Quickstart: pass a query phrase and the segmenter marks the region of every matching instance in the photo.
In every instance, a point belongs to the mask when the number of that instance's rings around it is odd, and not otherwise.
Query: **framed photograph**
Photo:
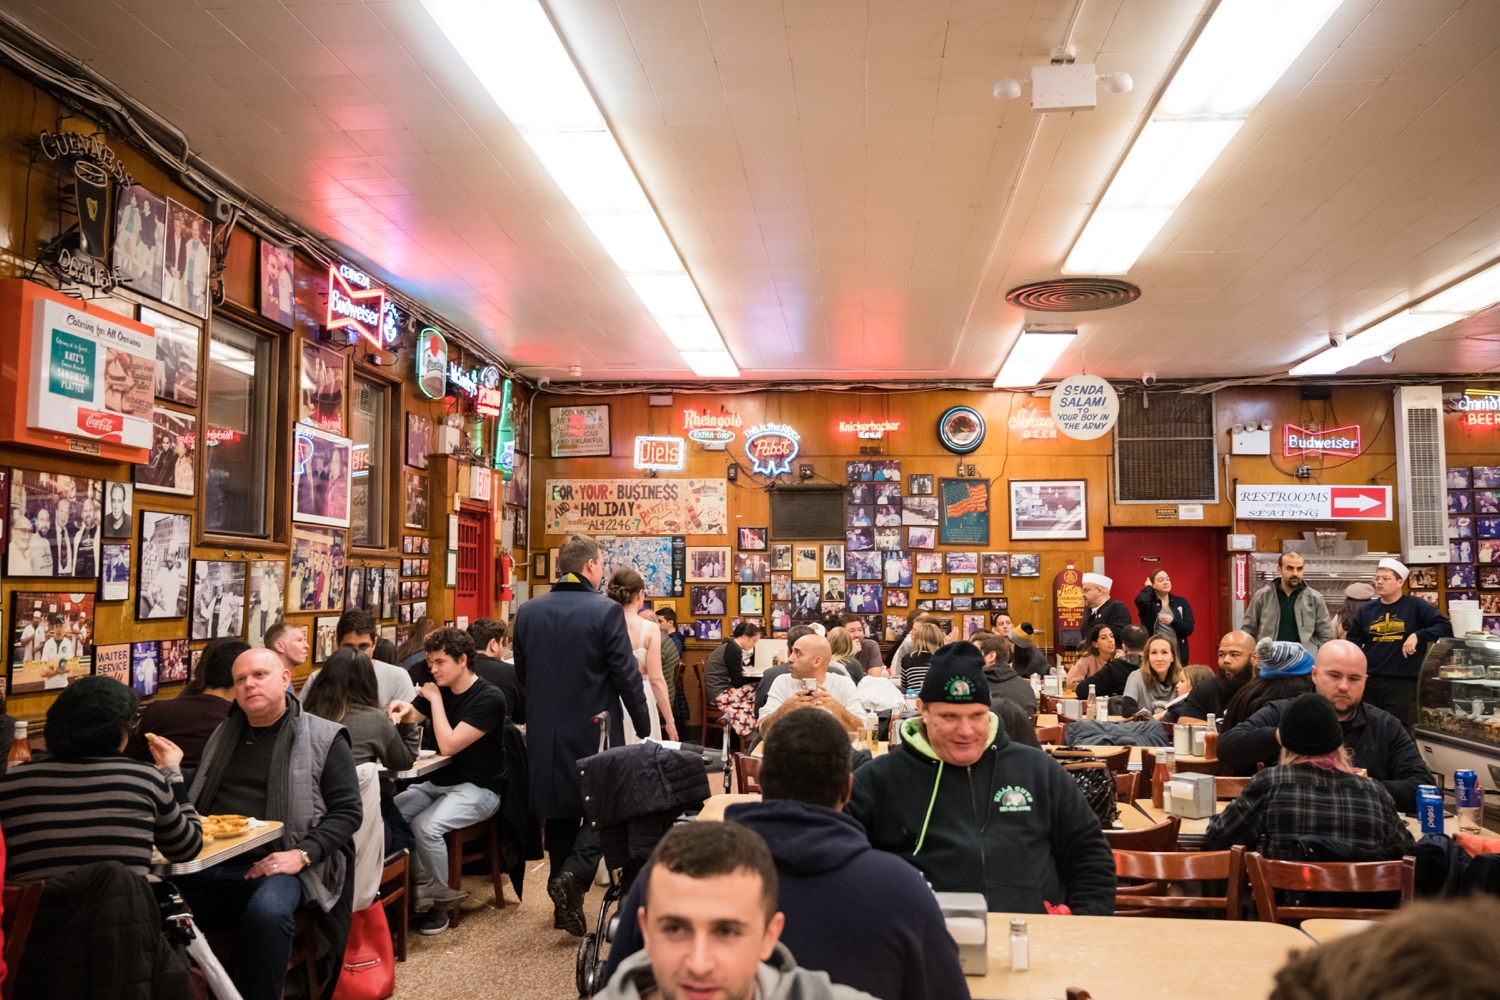
[[[770,572],[770,562],[766,555],[754,552],[747,553],[735,553],[734,558],[734,578],[737,583],[764,583],[768,580]]]
[[[10,696],[61,689],[92,672],[92,657],[95,596],[90,594],[17,591],[12,593],[11,650],[8,692]]]
[[[779,632],[783,636],[791,628],[792,620],[791,610],[792,606],[790,602],[772,602],[769,618],[769,625],[774,635]]]
[[[105,542],[101,544],[101,571],[99,579],[99,599],[103,601],[123,601],[128,599],[130,591],[130,561],[131,545],[127,540],[123,542]]]
[[[409,623],[411,620],[410,614],[412,606],[408,603],[402,603],[398,605],[398,611],[397,620],[401,623]]]
[[[1010,506],[1010,536],[1012,540],[1043,539],[1087,539],[1086,480],[1010,480],[1009,484]]]
[[[100,537],[108,539],[129,539],[132,533],[133,511],[133,484],[105,480],[102,484],[102,491],[104,498],[104,513],[100,526]]]
[[[901,514],[901,523],[910,526],[937,526],[939,522],[938,502],[936,497],[919,497],[909,496],[902,499]]]
[[[301,341],[298,422],[342,437],[344,430],[345,356],[308,341]]]
[[[696,616],[727,615],[727,586],[690,586],[689,591],[690,613]]]
[[[1472,508],[1475,514],[1500,514],[1500,491],[1489,490],[1474,492],[1472,496]]]
[[[908,494],[915,496],[930,496],[934,494],[934,476],[929,474],[911,474],[908,478]]]
[[[972,608],[977,611],[982,610],[986,611],[991,610],[991,598],[976,597],[972,599]]]
[[[201,317],[207,314],[209,280],[211,263],[212,227],[209,220],[169,197],[167,205],[161,300]]]
[[[1474,537],[1474,518],[1469,515],[1448,515],[1447,535],[1449,539]]]
[[[794,619],[809,620],[814,620],[818,618],[821,610],[821,585],[819,581],[807,582],[798,581],[792,584],[792,614]]]
[[[823,580],[821,601],[826,602],[842,602],[846,600],[845,579],[844,574],[825,574]]]
[[[191,540],[191,514],[141,511],[136,619],[141,620],[180,618],[187,615],[189,559]]]
[[[793,577],[797,580],[820,580],[820,558],[819,547],[815,544],[797,544],[794,548],[794,558]]]
[[[610,404],[590,404],[549,407],[551,458],[611,457]]]
[[[940,581],[935,578],[923,578],[917,580],[917,590],[919,594],[938,594]]]
[[[931,599],[918,599],[913,606],[919,611],[926,611],[930,612],[935,610],[935,600]]]
[[[1500,466],[1473,466],[1472,471],[1472,484],[1475,489],[1491,489],[1500,488]]]
[[[288,328],[294,326],[294,283],[295,259],[292,249],[278,247],[261,238],[259,260],[259,311],[263,317]]]
[[[364,567],[346,567],[345,604],[345,611],[368,611],[365,587],[365,576]]]
[[[851,506],[858,505],[872,505],[874,501],[874,484],[865,482],[851,482],[846,485],[846,503]]]
[[[701,618],[693,621],[694,637],[697,641],[712,642],[722,641],[723,636],[722,627],[722,619],[717,618],[709,619]]]
[[[873,508],[875,512],[875,527],[899,527],[902,523],[902,509],[899,505],[878,505]]]
[[[381,601],[384,585],[384,575],[386,571],[379,567],[365,567],[364,571],[365,581],[365,589],[363,607],[366,611],[376,617],[380,617]]]
[[[1449,513],[1471,513],[1473,509],[1470,492],[1464,491],[1454,491],[1450,490],[1447,494],[1447,509]]]
[[[1013,553],[1010,557],[1010,575],[1014,577],[1026,577],[1033,578],[1040,577],[1040,553],[1025,553],[1021,554]]]
[[[1478,595],[1481,612],[1485,615],[1500,615],[1500,593],[1482,593]]]
[[[246,576],[246,562],[240,561],[193,560],[192,614],[190,624],[190,638],[196,640],[239,637],[243,631],[243,618]]]
[[[882,609],[883,603],[882,595],[883,591],[881,583],[849,583],[847,590],[847,609],[850,613],[859,614],[879,613]]]
[[[934,610],[942,612],[950,612],[954,610],[953,606],[953,602],[951,598],[938,598],[933,601]]]
[[[919,574],[940,574],[944,572],[943,552],[934,552],[916,551],[914,557],[915,571]]]
[[[1448,489],[1468,489],[1471,485],[1471,474],[1470,467],[1446,467],[1446,484]]]
[[[748,585],[740,585],[738,589],[738,608],[740,616],[759,617],[764,614],[765,600],[765,584],[750,584]]]
[[[154,299],[162,299],[162,274],[165,244],[167,207],[165,198],[153,194],[142,185],[131,185],[118,193],[113,258],[123,283],[131,289]]]
[[[344,600],[344,571],[347,552],[347,532],[332,529],[295,524],[292,529],[292,541],[287,608],[296,611],[342,611]]]
[[[982,592],[987,595],[995,595],[1004,594],[1004,577],[982,577]]]
[[[902,548],[901,529],[896,527],[873,528],[873,541],[876,549],[882,551],[897,551]]]
[[[791,586],[792,580],[789,573],[772,573],[770,578],[771,600],[775,602],[789,602],[791,598]]]
[[[1410,567],[1410,572],[1407,583],[1411,589],[1436,589],[1438,585],[1438,567],[1433,565],[1418,565]],[[1481,586],[1494,586],[1500,589],[1500,570],[1497,570],[1496,583],[1492,584],[1481,584]]]
[[[201,329],[199,325],[183,321],[144,306],[140,310],[140,322],[153,328],[155,332],[155,366],[153,391],[156,398],[187,406],[196,406],[198,399],[198,379],[199,349]]]
[[[738,548],[743,551],[752,551],[763,552],[767,550],[767,539],[768,529],[764,527],[740,527],[738,531]]]
[[[406,493],[405,500],[404,526],[409,528],[428,530],[428,477],[406,469],[404,476]]]
[[[904,589],[895,589],[887,588],[885,592],[887,606],[894,608],[905,608],[909,607],[909,591]]]
[[[937,529],[933,527],[908,527],[907,532],[907,549],[934,549],[936,545],[936,535]]]
[[[381,606],[381,617],[385,619],[392,619],[396,617],[398,579],[393,567],[387,567],[384,576],[384,591]]]
[[[845,546],[840,543],[831,543],[822,545],[823,562],[822,566],[824,573],[833,572],[840,573],[844,571],[845,557]]]
[[[1457,588],[1470,589],[1476,587],[1476,567],[1471,564],[1451,564],[1445,569],[1446,585],[1449,590],[1449,600],[1453,599],[1453,590]]]
[[[846,530],[846,548],[848,552],[864,551],[875,548],[873,528],[855,528]]]
[[[939,479],[939,539],[942,544],[989,544],[990,483],[985,479]]]
[[[13,468],[10,475],[10,503],[11,519],[5,576],[10,577],[95,578],[99,575],[99,549],[101,529],[101,481]]]
[[[1454,590],[1450,589],[1446,596],[1449,601],[1459,600],[1478,601],[1478,596],[1476,592],[1463,590]],[[1422,599],[1427,600],[1437,606],[1436,601],[1430,599],[1423,593],[1412,595],[1422,597]]]
[[[247,565],[247,643],[254,647],[264,647],[264,636],[269,629],[283,620],[285,596],[286,562],[279,560],[252,560]]]
[[[1450,563],[1469,563],[1475,561],[1476,555],[1480,562],[1500,561],[1495,554],[1500,551],[1500,540],[1480,540],[1477,544],[1470,540],[1449,540]]]
[[[883,583],[888,587],[911,587],[913,576],[913,567],[911,553],[903,551],[887,551],[885,555],[883,574]]]
[[[108,677],[128,686],[131,684],[130,643],[107,645],[96,645],[94,649],[94,675]]]
[[[153,410],[153,440],[147,463],[132,465],[132,480],[136,488],[149,491],[192,496],[195,490],[194,466],[196,449],[196,415],[155,406]]]
[[[900,460],[886,459],[868,463],[871,467],[871,480],[877,483],[888,482],[897,484],[901,483]]]
[[[846,526],[851,528],[862,527],[874,527],[873,505],[870,506],[851,506],[846,508]]]
[[[336,637],[338,617],[316,617],[313,641],[313,663],[318,664],[325,663],[337,647]]]
[[[973,577],[949,577],[949,584],[950,595],[973,595],[975,592],[975,582]]]
[[[1474,518],[1462,515],[1450,516],[1449,538],[1462,538],[1471,537],[1463,532],[1468,522],[1472,521],[1475,526],[1475,536],[1483,539],[1500,538],[1500,516],[1485,516]]]
[[[138,695],[147,696],[153,695],[157,692],[159,684],[158,663],[160,652],[159,642],[155,640],[131,643],[131,685]]]
[[[963,614],[962,619],[962,634],[964,639],[970,639],[974,633],[986,629],[986,614]]]
[[[878,581],[882,579],[883,569],[883,553],[873,550],[868,551],[850,552],[847,557],[846,574],[847,580]]]
[[[534,579],[546,581],[550,579],[549,556],[547,552],[535,552],[532,557],[532,575]],[[405,571],[407,566],[403,565],[403,575],[410,575]],[[404,560],[403,563],[410,562]]]
[[[772,544],[771,549],[771,567],[773,571],[784,572],[791,572],[793,568],[793,546],[789,544]]]
[[[434,425],[432,419],[413,413],[407,413],[405,464],[416,468],[425,470],[428,466],[428,457],[433,449]]]
[[[979,572],[979,556],[977,552],[945,552],[946,572],[950,574],[971,574]]]
[[[686,550],[687,574],[686,578],[688,583],[703,583],[730,582],[730,549],[726,547],[717,547],[687,546]]]
[[[158,679],[159,684],[186,682],[189,678],[192,660],[190,653],[189,640],[180,638],[159,640]]]
[[[901,485],[899,481],[887,481],[872,484],[874,492],[874,503],[878,506],[893,506],[899,509],[902,505]]]
[[[294,521],[338,527],[348,527],[351,521],[350,494],[352,482],[351,456],[353,443],[350,439],[306,425],[299,425],[294,434],[293,505],[292,517]]]

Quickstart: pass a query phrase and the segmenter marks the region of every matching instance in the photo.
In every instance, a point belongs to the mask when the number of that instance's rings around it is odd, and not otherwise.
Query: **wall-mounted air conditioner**
[[[1446,467],[1441,386],[1401,386],[1395,390],[1397,469],[1401,545],[1404,561],[1411,564],[1448,562],[1446,492]]]

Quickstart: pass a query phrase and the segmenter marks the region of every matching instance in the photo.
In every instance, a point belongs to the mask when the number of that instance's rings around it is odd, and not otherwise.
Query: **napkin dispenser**
[[[935,895],[949,932],[958,946],[962,971],[967,976],[983,976],[988,974],[987,927],[987,900],[983,893],[947,892],[936,892]]]
[[[1171,776],[1165,790],[1170,796],[1170,802],[1164,801],[1164,812],[1187,819],[1212,818],[1216,813],[1216,791],[1214,775],[1192,772],[1179,772]]]

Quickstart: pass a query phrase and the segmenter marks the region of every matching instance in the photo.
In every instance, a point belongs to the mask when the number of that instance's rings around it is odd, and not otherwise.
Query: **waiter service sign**
[[[1236,492],[1236,517],[1240,519],[1265,520],[1392,520],[1391,486],[1367,485],[1348,486],[1334,485],[1254,485],[1238,484]]]
[[[47,299],[38,301],[34,314],[33,344],[27,426],[34,429],[139,448],[152,446],[152,411],[156,345],[151,329],[118,322],[111,317]]]

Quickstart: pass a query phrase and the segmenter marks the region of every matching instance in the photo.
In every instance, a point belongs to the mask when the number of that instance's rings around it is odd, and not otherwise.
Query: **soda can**
[[[1435,785],[1419,785],[1417,791],[1417,812],[1422,834],[1444,834],[1444,819],[1442,795]]]
[[[1455,803],[1458,809],[1473,808],[1483,808],[1482,790],[1478,784],[1477,775],[1474,770],[1459,770],[1454,772]]]

